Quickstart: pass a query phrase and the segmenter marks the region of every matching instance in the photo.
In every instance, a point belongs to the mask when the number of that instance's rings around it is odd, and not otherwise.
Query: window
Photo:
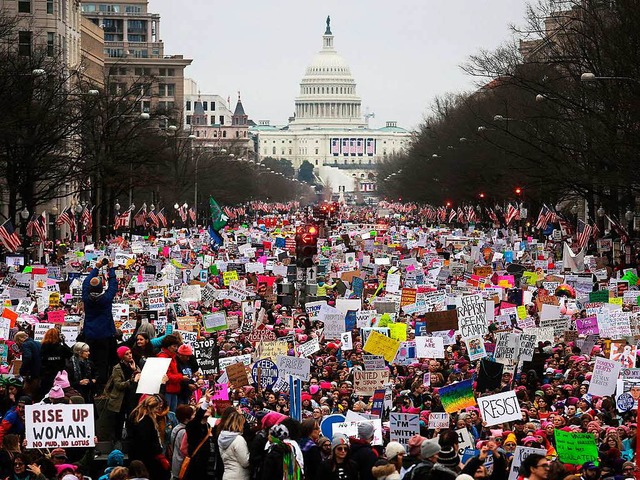
[[[272,149],[272,154],[275,155],[276,155],[276,149],[275,145]]]
[[[239,133],[241,132],[237,131],[235,132],[236,134],[236,138],[239,138]]]
[[[103,4],[99,5],[99,10],[100,12],[119,13],[120,11],[120,5],[106,5]]]
[[[104,51],[105,56],[113,58],[118,58],[123,57],[123,49],[121,48],[105,48]]]
[[[149,113],[151,108],[151,102],[147,100],[146,100],[142,102],[142,112],[147,113]]]
[[[175,96],[175,84],[159,84],[159,92],[160,96],[167,96],[171,97]]]
[[[318,155],[319,153],[319,148],[315,148],[315,154]]]
[[[84,4],[83,2],[82,7],[82,12],[84,13],[91,12],[95,12],[96,10],[96,5],[94,4]]]
[[[125,12],[128,13],[141,13],[142,9],[140,6],[134,6],[129,5],[125,6]]]
[[[163,77],[166,76],[175,76],[175,69],[171,68],[160,68],[159,71],[159,76]]]
[[[226,138],[226,133],[227,133],[225,129],[222,133],[223,138]]]
[[[32,31],[20,31],[18,41],[18,51],[19,55],[27,56],[31,56],[31,51],[32,43],[31,45],[32,37]]]
[[[186,118],[186,123],[187,125],[191,125],[191,115],[187,115]]]
[[[292,150],[293,149],[289,148],[289,155],[292,155]]]
[[[186,109],[187,111],[191,111],[191,101],[186,101]]]
[[[145,76],[151,76],[151,70],[150,68],[146,68],[136,67],[134,70],[136,76],[140,76],[138,77]]]
[[[54,56],[54,45],[55,33],[53,32],[47,32],[47,56],[51,56],[50,57]]]
[[[21,13],[31,13],[31,0],[18,0],[18,12]]]
[[[215,116],[213,115],[212,114],[210,119],[211,125],[215,125]]]
[[[206,101],[204,101],[202,102],[203,106],[203,110],[206,111],[208,110],[208,102]]]
[[[129,51],[131,55],[136,58],[148,58],[148,51],[145,49],[133,49]]]
[[[54,4],[53,0],[47,0],[47,14],[53,14],[54,12]]]
[[[138,43],[147,41],[146,40],[146,35],[138,34],[128,34],[128,42],[138,42]]]
[[[224,125],[224,116],[222,115],[220,115],[219,119],[219,123],[220,125]]]
[[[214,111],[215,109],[215,102],[211,101],[213,102],[210,102],[211,111]]]
[[[128,20],[128,30],[129,32],[138,33],[146,33],[147,27],[147,22],[142,20]]]

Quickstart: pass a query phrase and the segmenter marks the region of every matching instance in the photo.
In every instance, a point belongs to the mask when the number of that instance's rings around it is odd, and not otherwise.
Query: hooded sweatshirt
[[[245,440],[239,432],[234,432],[222,430],[218,438],[218,445],[220,449],[220,454],[224,464],[224,469],[223,480],[248,480],[250,476],[249,459],[249,452],[247,444]]]

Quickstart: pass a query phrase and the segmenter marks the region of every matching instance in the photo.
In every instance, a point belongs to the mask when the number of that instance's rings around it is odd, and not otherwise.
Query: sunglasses
[[[340,446],[335,448],[336,451],[346,451],[344,452],[348,451],[348,448],[344,446]]]

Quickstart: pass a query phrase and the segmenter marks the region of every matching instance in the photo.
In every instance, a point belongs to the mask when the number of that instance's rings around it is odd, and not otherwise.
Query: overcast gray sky
[[[526,0],[265,0],[232,1],[198,0],[149,0],[149,10],[161,14],[161,38],[165,43],[165,54],[183,54],[194,61],[185,74],[197,81],[201,92],[231,96],[233,106],[239,89],[247,114],[254,120],[270,119],[272,124],[284,124],[293,111],[300,80],[316,52],[321,49],[326,16],[330,14],[335,47],[350,65],[363,106],[376,114],[371,126],[383,126],[386,120],[397,120],[404,128],[415,128],[422,120],[434,96],[453,91],[470,90],[475,83],[458,68],[469,56],[482,48],[493,49],[510,38],[509,24],[523,24]]]

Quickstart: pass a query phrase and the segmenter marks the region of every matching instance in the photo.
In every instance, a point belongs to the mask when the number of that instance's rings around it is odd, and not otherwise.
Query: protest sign
[[[230,383],[236,388],[249,385],[245,364],[241,363],[235,363],[230,365],[226,366],[226,372]]]
[[[483,337],[472,337],[465,340],[469,354],[470,361],[474,361],[487,356]]]
[[[444,358],[444,348],[443,339],[439,337],[420,336],[415,338],[416,348],[416,354],[417,358]]]
[[[320,346],[318,338],[314,338],[303,344],[296,344],[296,349],[299,356],[304,357],[308,357],[313,354],[320,350]]]
[[[424,315],[427,325],[427,331],[432,332],[446,330],[457,330],[459,325],[458,312],[455,310],[443,310],[445,311],[431,312],[427,313]]]
[[[623,364],[619,362],[605,359],[601,357],[596,357],[596,359],[590,384],[589,385],[588,394],[595,396],[608,396],[614,393],[618,376]]]
[[[278,366],[269,358],[263,358],[255,362],[252,368],[252,376],[255,383],[259,384],[262,389],[272,388],[277,381],[279,376]]]
[[[429,417],[428,429],[445,429],[449,428],[450,424],[450,418],[448,413],[444,412],[430,412]]]
[[[217,373],[215,366],[215,358],[214,351],[215,339],[206,339],[196,342],[194,350],[194,355],[204,375],[208,375]]]
[[[591,316],[584,318],[576,318],[576,325],[578,333],[586,335],[599,334],[598,322],[596,316]]]
[[[481,294],[469,295],[457,298],[456,300],[459,329],[461,333],[462,338],[467,338],[481,336],[487,333],[486,316],[486,303]]]
[[[203,316],[203,321],[206,333],[211,333],[216,331],[225,330],[228,328],[227,324],[227,320],[225,311],[218,311]]]
[[[494,354],[495,361],[505,364],[511,364],[515,363],[519,341],[519,335],[517,334],[503,332],[498,334]]]
[[[137,394],[149,394],[151,395],[159,393],[163,378],[167,372],[172,358],[148,357],[141,372],[136,391]]]
[[[532,361],[534,351],[537,346],[536,339],[536,335],[525,333],[520,333],[518,353],[520,361]]]
[[[456,430],[458,438],[458,454],[461,455],[464,453],[465,449],[472,449],[475,444],[472,436],[468,429],[464,428]]]
[[[277,365],[279,376],[286,379],[291,375],[304,381],[308,381],[310,376],[310,370],[311,362],[309,359],[302,357],[296,357],[279,355],[277,358]]]
[[[242,363],[243,365],[248,366],[251,364],[251,354],[245,354],[229,357],[224,357],[219,359],[219,366],[220,370],[223,370],[230,365],[238,363]]]
[[[547,451],[545,449],[521,446],[517,446],[515,451],[513,455],[513,460],[511,464],[508,480],[517,480],[520,475],[519,474],[520,467],[524,459],[526,459],[529,455],[534,454],[545,456],[547,455]]]
[[[364,351],[374,355],[381,355],[385,360],[389,362],[393,361],[400,346],[401,343],[375,331],[371,331],[363,348]]]
[[[309,302],[305,304],[305,310],[308,316],[309,320],[316,320],[319,314],[322,307],[327,305],[327,301],[317,301],[315,302]]]
[[[373,370],[365,371],[353,370],[354,390],[357,395],[371,396],[378,389],[383,388],[385,384],[389,382],[389,370]]]
[[[563,463],[575,465],[581,465],[586,462],[597,462],[598,458],[598,449],[596,444],[594,435],[590,433],[566,432],[557,428],[554,432],[554,437],[556,441],[556,447],[558,455],[558,459]]]
[[[212,397],[213,401],[225,401],[229,400],[228,383],[214,383],[211,387],[214,392]]]
[[[25,426],[26,448],[46,449],[80,447],[91,447],[95,446],[94,404],[78,404],[74,405],[58,404],[25,405]]]
[[[402,444],[406,447],[408,447],[408,442],[411,437],[420,433],[420,419],[418,414],[414,414],[398,413],[392,412],[389,416],[390,441],[396,441]]]
[[[444,386],[439,389],[439,394],[442,405],[447,413],[454,413],[477,404],[473,391],[473,379],[469,379],[463,381]]]
[[[341,349],[344,351],[352,350],[353,348],[353,342],[352,335],[351,331],[348,331],[341,334]]]
[[[385,367],[385,360],[382,356],[376,355],[370,355],[364,354],[362,355],[365,370],[383,370]]]
[[[345,320],[344,322],[345,314],[341,313],[336,313],[326,314],[323,319],[324,329],[324,333],[325,339],[332,340],[340,340],[342,334],[345,330]]]
[[[515,391],[508,391],[489,396],[479,397],[477,400],[483,418],[486,422],[487,426],[491,426],[511,421],[522,419],[521,409]]]

